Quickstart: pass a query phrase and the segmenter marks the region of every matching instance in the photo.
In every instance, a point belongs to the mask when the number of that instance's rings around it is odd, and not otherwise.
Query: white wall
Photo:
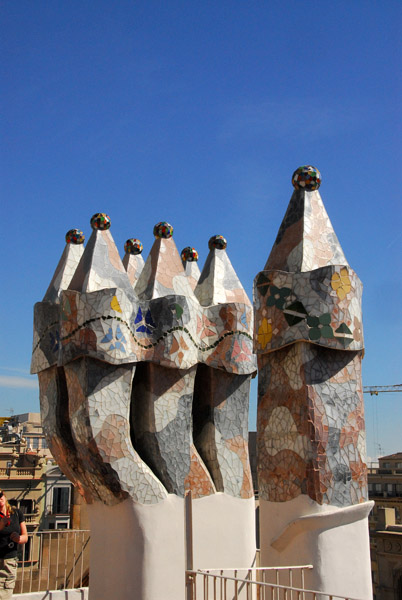
[[[185,550],[185,503],[183,499],[170,494],[167,499],[155,505],[140,505],[128,500],[111,508],[98,502],[88,506],[91,530],[90,589],[89,594],[90,600],[175,600],[184,600],[186,559]],[[255,539],[254,498],[242,500],[221,493],[192,501],[193,518],[194,568],[251,566],[255,559]]]

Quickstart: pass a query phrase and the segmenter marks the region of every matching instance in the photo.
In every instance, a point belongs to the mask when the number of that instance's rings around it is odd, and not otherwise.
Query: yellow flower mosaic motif
[[[350,291],[351,289],[351,284],[347,268],[343,267],[340,272],[341,273],[336,272],[332,275],[331,284],[332,289],[335,290],[340,300],[343,300]]]
[[[272,337],[272,327],[271,323],[268,322],[266,318],[263,318],[263,319],[259,328],[257,336],[259,345],[264,349],[269,342],[271,341]]]
[[[112,309],[118,312],[122,313],[122,310],[119,304],[118,300],[116,296],[113,296],[113,297],[110,304]]]

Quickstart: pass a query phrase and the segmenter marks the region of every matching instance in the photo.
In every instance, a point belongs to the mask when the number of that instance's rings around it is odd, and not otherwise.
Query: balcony
[[[24,513],[24,517],[25,521],[28,526],[38,526],[39,524],[40,518],[39,513]]]
[[[40,465],[40,467],[14,467],[0,468],[0,479],[40,479],[43,473],[43,469]]]

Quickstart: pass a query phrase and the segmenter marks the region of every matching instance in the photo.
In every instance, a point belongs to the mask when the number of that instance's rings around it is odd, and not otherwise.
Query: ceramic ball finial
[[[313,166],[309,165],[304,165],[295,170],[292,176],[292,184],[295,189],[299,190],[312,191],[316,190],[320,187],[321,181],[321,175],[318,169]]]
[[[97,213],[92,216],[90,223],[93,230],[107,230],[109,229],[111,225],[111,221],[108,215],[104,213]]]
[[[153,229],[153,233],[156,239],[157,238],[162,238],[167,239],[172,237],[173,235],[173,227],[168,223],[164,221],[163,221],[156,224]]]
[[[85,240],[85,236],[81,230],[79,229],[71,229],[66,233],[65,238],[67,244],[74,244],[76,245],[83,244]]]
[[[183,262],[194,262],[198,261],[199,255],[198,257],[198,253],[196,249],[190,246],[186,246],[182,251],[181,254],[181,258]]]
[[[125,242],[124,249],[127,254],[137,255],[142,253],[143,249],[143,245],[140,240],[139,240],[135,238],[130,238]]]
[[[227,240],[221,235],[215,235],[210,238],[208,245],[210,250],[215,249],[223,250],[226,249],[227,245]]]

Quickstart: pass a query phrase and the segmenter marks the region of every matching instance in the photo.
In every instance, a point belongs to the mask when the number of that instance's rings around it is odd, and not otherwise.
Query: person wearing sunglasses
[[[18,545],[26,543],[28,539],[27,530],[23,513],[18,509],[10,505],[3,491],[0,489],[0,600],[7,600],[12,598],[13,590],[15,586],[18,562],[17,555]]]

